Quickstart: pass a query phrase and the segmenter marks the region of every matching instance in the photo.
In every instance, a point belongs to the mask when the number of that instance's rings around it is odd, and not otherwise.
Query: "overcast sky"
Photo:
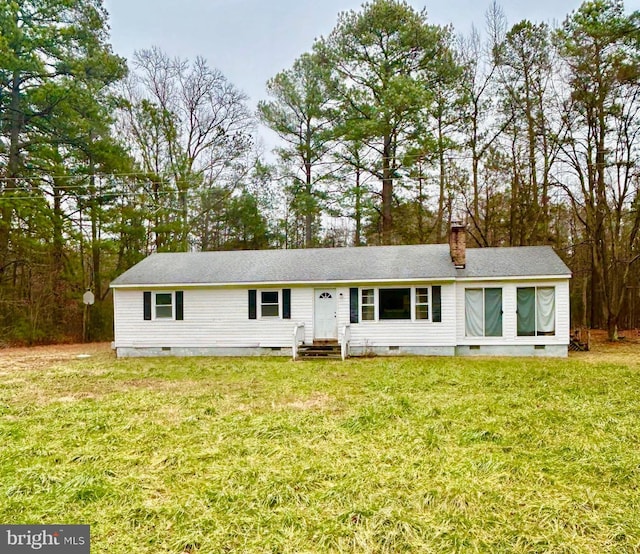
[[[339,12],[360,9],[363,2],[359,0],[103,0],[110,15],[111,41],[115,52],[131,60],[134,50],[158,46],[170,56],[193,59],[197,56],[205,57],[211,67],[217,68],[238,88],[248,95],[253,107],[260,100],[266,98],[265,83],[279,71],[289,68],[297,57],[311,49],[314,39],[329,34],[335,25]],[[428,3],[410,0],[410,4],[418,10],[426,7],[430,24],[453,25],[456,33],[467,34],[473,25],[482,30],[485,25],[485,14],[492,0],[439,0]],[[581,0],[503,0],[499,2],[511,26],[525,18],[536,22],[559,23],[581,4]],[[626,0],[625,5],[628,11],[640,9],[640,0]]]
[[[265,97],[265,82],[280,70],[289,68],[297,57],[310,49],[315,38],[329,33],[335,25],[339,11],[359,10],[363,1],[345,0],[103,0],[110,15],[111,39],[115,52],[129,59],[135,50],[157,46],[170,55],[193,59],[197,56],[205,56],[210,66],[220,69],[230,81],[250,96],[252,104]],[[453,24],[456,32],[467,33],[473,24],[480,28],[484,27],[484,16],[490,0],[440,0],[427,4],[415,1],[409,2],[419,10],[426,6],[430,22],[438,24]],[[511,25],[525,18],[535,21],[562,21],[568,13],[580,5],[579,0],[504,0],[501,5]],[[640,0],[626,0],[627,8],[638,7]]]

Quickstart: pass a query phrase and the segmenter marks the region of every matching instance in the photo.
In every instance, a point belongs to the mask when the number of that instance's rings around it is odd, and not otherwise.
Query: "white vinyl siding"
[[[247,288],[188,288],[184,290],[184,321],[163,320],[143,321],[143,289],[114,289],[115,326],[115,347],[291,347],[294,324],[305,323],[305,343],[313,342],[314,300],[314,287],[291,287],[291,319],[271,317],[260,318],[260,288],[257,294],[258,319],[247,319]],[[432,323],[426,320],[395,320],[373,321],[350,325],[353,346],[437,346],[442,345],[455,346],[454,286],[450,284],[442,286],[442,323]],[[348,287],[337,287],[337,316],[339,333],[350,319]],[[375,290],[374,286],[361,288]]]
[[[390,284],[357,283],[351,286],[359,288],[359,323],[351,323],[351,344],[356,347],[415,346],[453,347],[457,345],[566,345],[569,341],[569,279],[515,280],[476,281],[468,280],[455,283],[438,283],[441,287],[441,306],[442,322],[435,323],[428,319],[406,319],[366,321],[362,319],[362,290],[374,290],[373,314],[376,318],[376,293],[379,288],[411,288],[415,291],[426,288],[432,293],[431,283],[417,282],[401,286]],[[298,323],[304,323],[305,343],[313,342],[314,301],[314,286],[292,286],[291,291],[291,319],[282,319],[282,288],[258,289],[257,303],[258,319],[247,319],[248,287],[220,287],[184,288],[183,301],[184,321],[163,318],[144,321],[143,294],[147,287],[136,289],[114,288],[115,347],[272,347],[291,348],[293,327]],[[555,335],[517,336],[517,287],[551,287],[555,288]],[[465,333],[465,288],[502,288],[503,337],[482,336],[468,337]],[[260,290],[279,290],[280,316],[260,318]],[[336,287],[337,301],[337,322],[339,333],[350,320],[350,303],[349,286]],[[415,318],[417,304],[413,303],[411,314]],[[173,309],[175,312],[176,296],[173,290]],[[172,292],[165,289],[154,292]]]
[[[306,340],[312,340],[312,317],[313,295],[306,292],[311,289],[291,288],[291,319],[272,317],[247,319],[247,308],[248,296],[246,288],[186,288],[183,299],[184,321],[163,320],[143,321],[143,295],[141,290],[131,289],[114,289],[115,326],[115,346],[148,347],[290,347],[294,322],[304,321]],[[258,305],[261,299],[258,291]]]

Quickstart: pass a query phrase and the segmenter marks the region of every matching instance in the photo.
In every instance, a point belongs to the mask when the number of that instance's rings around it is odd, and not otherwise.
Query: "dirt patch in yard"
[[[81,359],[87,356],[108,355],[111,351],[109,342],[97,343],[53,345],[30,347],[0,348],[0,373],[23,369],[33,369],[46,368],[60,362],[76,359]]]
[[[606,331],[602,330],[590,330],[591,344],[591,348],[589,352],[571,352],[569,356],[596,363],[614,363],[640,365],[640,330],[636,329],[619,331],[620,340],[613,342],[608,340]]]

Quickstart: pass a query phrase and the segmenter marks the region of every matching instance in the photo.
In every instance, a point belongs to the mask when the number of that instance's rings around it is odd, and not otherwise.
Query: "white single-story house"
[[[296,355],[300,346],[324,343],[341,345],[343,356],[369,354],[566,356],[570,339],[569,282],[571,272],[551,247],[466,248],[464,227],[453,227],[450,244],[313,249],[176,253],[157,253],[146,258],[113,281],[115,347],[118,356],[199,355]]]

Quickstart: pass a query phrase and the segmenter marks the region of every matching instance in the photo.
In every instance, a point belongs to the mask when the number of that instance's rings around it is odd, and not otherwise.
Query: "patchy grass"
[[[33,367],[0,365],[0,520],[4,523],[90,523],[93,553],[348,552],[498,552],[615,553],[640,551],[640,357],[637,350],[599,361],[593,353],[573,355],[569,360],[519,359],[402,358],[296,363],[283,359],[114,359],[109,353],[96,351],[89,360],[61,359]]]

